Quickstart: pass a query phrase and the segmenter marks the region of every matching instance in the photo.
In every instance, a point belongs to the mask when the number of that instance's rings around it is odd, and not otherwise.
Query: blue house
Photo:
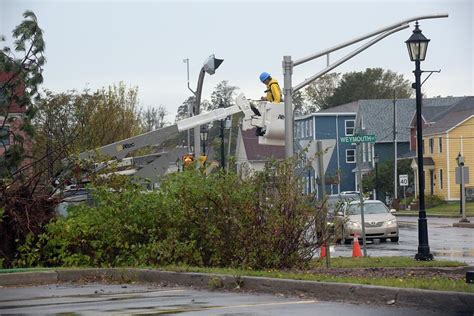
[[[295,118],[295,145],[300,149],[306,149],[308,159],[307,164],[311,166],[302,172],[302,176],[306,183],[306,193],[312,192],[316,193],[320,196],[318,188],[320,185],[317,174],[316,145],[317,140],[322,142],[324,153],[323,158],[325,177],[325,189],[328,194],[335,194],[344,191],[353,191],[355,186],[352,170],[356,165],[356,159],[355,146],[351,144],[342,144],[337,141],[341,136],[352,136],[355,134],[356,118],[358,106],[357,101],[347,104],[335,107],[307,115]]]
[[[378,155],[380,163],[389,160],[394,160],[394,134],[396,135],[397,151],[397,160],[415,156],[411,146],[412,123],[416,108],[415,99],[400,99],[395,101],[388,99],[377,99],[375,100],[360,100],[307,115],[295,118],[295,147],[300,150],[307,147],[307,161],[305,165],[311,165],[302,170],[302,176],[306,184],[306,192],[315,192],[320,196],[318,188],[319,182],[317,161],[313,158],[316,153],[316,141],[322,141],[325,152],[323,157],[325,177],[325,191],[329,194],[335,194],[345,191],[359,191],[357,180],[357,161],[355,144],[344,144],[339,142],[340,136],[351,136],[357,134],[375,135],[376,143],[363,143],[362,148],[362,175],[366,174],[374,170],[374,157]],[[423,107],[429,112],[437,112],[458,102],[463,98],[455,97],[429,98],[423,99]],[[396,111],[396,124],[394,124],[394,103]]]

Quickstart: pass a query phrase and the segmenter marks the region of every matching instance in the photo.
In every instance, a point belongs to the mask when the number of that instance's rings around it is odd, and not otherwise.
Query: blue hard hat
[[[260,75],[260,81],[263,82],[269,78],[271,77],[269,73],[265,72],[262,72]]]

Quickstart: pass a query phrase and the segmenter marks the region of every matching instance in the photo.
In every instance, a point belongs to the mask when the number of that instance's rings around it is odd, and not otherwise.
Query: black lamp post
[[[422,135],[422,118],[421,113],[422,109],[421,82],[421,75],[420,62],[425,60],[426,53],[428,44],[430,40],[425,37],[419,28],[418,22],[416,22],[412,36],[405,42],[407,46],[411,61],[415,61],[415,82],[412,86],[416,91],[416,116],[417,138],[417,151],[418,173],[419,197],[419,208],[418,231],[418,251],[414,259],[418,260],[426,261],[434,259],[430,251],[428,240],[428,228],[426,216],[424,194],[425,183],[424,174],[423,157],[422,144],[423,140]]]
[[[221,147],[221,167],[223,171],[225,168],[225,138],[224,140],[225,119],[222,119],[220,122],[220,129]],[[224,108],[224,99],[223,101],[221,98],[219,107],[222,108]]]
[[[379,189],[378,182],[378,170],[379,156],[377,155],[374,156],[375,170],[375,188],[376,200],[380,200],[379,196],[379,192],[378,187]]]
[[[206,142],[208,138],[209,128],[208,129],[207,125],[202,125],[200,129],[200,136],[202,144],[202,151],[203,155],[206,155]]]

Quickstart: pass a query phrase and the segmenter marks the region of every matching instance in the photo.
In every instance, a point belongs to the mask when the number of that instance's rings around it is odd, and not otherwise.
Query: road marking
[[[142,299],[157,297],[161,296],[162,294],[166,294],[186,291],[182,289],[177,289],[175,290],[153,291],[143,291],[120,293],[100,293],[88,294],[70,295],[60,296],[38,297],[24,299],[0,301],[0,310],[9,309],[17,309],[38,307],[36,308],[51,306],[61,306],[71,304],[84,304],[105,302],[112,301],[116,299],[137,299],[144,298]],[[19,303],[22,301],[26,301],[30,303],[15,306],[11,305],[7,305],[4,303]],[[88,299],[83,301],[78,301],[74,299]],[[54,300],[52,303],[45,301],[45,300]]]
[[[138,313],[142,315],[148,315],[146,314],[154,315],[175,313],[179,313],[210,310],[226,309],[239,308],[262,307],[269,306],[294,305],[305,304],[310,304],[317,303],[317,300],[307,300],[305,301],[279,302],[269,303],[242,304],[238,305],[220,306],[208,306],[192,308],[170,309],[165,309],[161,308],[153,310],[148,309],[144,310],[133,310],[134,314]],[[130,313],[125,311],[121,314],[127,315]]]

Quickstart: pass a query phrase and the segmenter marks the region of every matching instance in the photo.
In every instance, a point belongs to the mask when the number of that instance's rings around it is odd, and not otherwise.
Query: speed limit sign
[[[408,175],[399,175],[399,185],[402,186],[408,186],[409,181],[408,180]]]

